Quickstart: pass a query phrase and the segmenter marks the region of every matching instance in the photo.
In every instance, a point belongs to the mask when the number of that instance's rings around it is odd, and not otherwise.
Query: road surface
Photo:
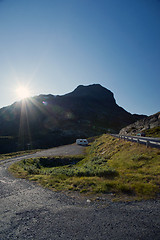
[[[124,203],[125,202],[117,203],[111,201],[109,195],[98,198],[92,198],[80,196],[79,194],[65,194],[62,192],[55,192],[41,187],[31,182],[21,179],[17,179],[11,176],[7,170],[8,166],[14,161],[22,159],[20,157],[1,162],[0,169],[0,240],[12,240],[16,239],[23,240],[27,239],[40,240],[86,240],[122,240],[139,240],[159,240],[160,232],[160,201],[158,200]],[[71,145],[52,149],[33,154],[33,156],[54,155],[61,155],[75,153],[79,154],[84,148],[79,146]]]

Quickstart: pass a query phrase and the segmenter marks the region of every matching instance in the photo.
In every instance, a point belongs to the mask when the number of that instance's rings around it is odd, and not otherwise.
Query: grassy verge
[[[136,143],[129,142],[107,135],[103,135],[95,140],[87,149],[87,153],[83,156],[40,158],[36,158],[27,160],[23,160],[17,163],[15,163],[10,167],[10,171],[19,177],[23,177],[39,183],[43,186],[56,190],[68,190],[77,191],[81,193],[99,194],[103,193],[104,194],[110,193],[117,197],[123,198],[127,196],[128,199],[144,199],[155,198],[159,194],[160,178],[160,149],[147,148],[143,145],[139,145]]]
[[[20,151],[11,153],[1,154],[0,155],[0,161],[3,160],[11,158],[25,155],[34,153],[41,150],[27,150],[25,151]]]

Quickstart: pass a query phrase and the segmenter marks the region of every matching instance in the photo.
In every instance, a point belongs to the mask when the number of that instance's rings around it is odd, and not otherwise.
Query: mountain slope
[[[155,130],[160,128],[160,112],[157,113],[152,115],[144,118],[135,122],[136,123],[131,124],[126,127],[122,129],[121,130],[119,134],[124,135],[135,135],[135,134],[143,132],[143,133],[147,133],[147,132],[149,133],[151,129],[155,129]]]
[[[0,109],[0,136],[11,136],[14,140],[13,148],[24,149],[28,147],[39,148],[43,147],[45,148],[73,142],[76,138],[87,137],[107,132],[117,132],[123,127],[145,116],[133,115],[117,105],[112,92],[98,84],[94,84],[87,86],[79,86],[72,92],[62,96],[46,95],[41,95],[20,101],[15,103],[10,106]]]

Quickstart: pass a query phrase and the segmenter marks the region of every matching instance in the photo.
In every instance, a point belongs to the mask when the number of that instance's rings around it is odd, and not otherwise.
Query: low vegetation
[[[35,149],[37,150],[31,150],[21,151],[9,153],[4,154],[0,154],[0,162],[2,160],[9,159],[15,157],[21,156],[34,153],[38,151],[41,151],[39,150]]]
[[[109,194],[123,200],[127,195],[127,199],[148,199],[157,197],[159,193],[160,179],[160,149],[146,148],[146,146],[131,142],[129,142],[107,135],[103,135],[97,139],[88,147],[84,156],[60,157],[40,158],[36,158],[25,160],[15,163],[10,167],[10,171],[14,173],[16,176],[26,178],[30,180],[35,181],[46,187],[56,190],[68,190],[77,191],[81,193],[98,194]]]
[[[156,126],[158,127],[155,127],[151,129],[145,130],[145,136],[150,137],[160,138],[160,126]]]

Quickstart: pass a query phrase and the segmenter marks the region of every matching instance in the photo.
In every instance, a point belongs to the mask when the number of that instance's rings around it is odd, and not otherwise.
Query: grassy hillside
[[[127,199],[147,199],[156,197],[159,192],[160,174],[160,149],[147,148],[143,145],[138,145],[137,143],[127,142],[108,135],[103,135],[96,139],[87,149],[85,156],[70,157],[42,158],[38,158],[21,161],[12,165],[9,169],[17,176],[27,178],[37,182],[46,187],[56,190],[64,190],[77,191],[82,193],[101,194],[101,193],[105,194],[112,193],[112,196],[118,198],[123,199],[127,197]]]
[[[160,138],[160,126],[156,126],[158,127],[155,127],[151,129],[146,130],[145,132],[145,136],[150,137]]]

